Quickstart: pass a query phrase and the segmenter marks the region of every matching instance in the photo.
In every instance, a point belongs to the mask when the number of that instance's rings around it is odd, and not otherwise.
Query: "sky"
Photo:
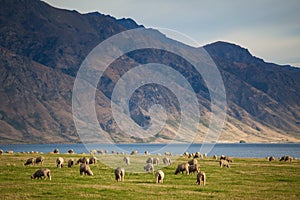
[[[267,62],[273,62],[279,64],[289,64],[295,66],[300,67],[300,0],[289,0],[285,1],[279,0],[226,0],[189,0],[185,1],[179,0],[107,0],[44,0],[49,4],[55,7],[78,11],[81,13],[96,12],[95,11],[118,18],[131,18],[139,24],[143,25],[148,28],[156,28],[162,31],[168,29],[178,32],[196,41],[193,46],[201,46],[218,41],[224,41],[236,44],[248,49],[255,56],[263,59]],[[173,38],[186,43],[189,41],[181,38]],[[165,32],[170,38],[175,37]]]

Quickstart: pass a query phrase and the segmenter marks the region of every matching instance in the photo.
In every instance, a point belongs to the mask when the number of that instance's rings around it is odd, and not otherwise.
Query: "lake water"
[[[68,149],[73,149],[77,153],[89,153],[89,151],[93,149],[97,150],[101,149],[104,150],[108,150],[110,154],[112,150],[116,152],[122,152],[129,153],[133,150],[137,150],[139,154],[143,154],[146,150],[153,154],[159,153],[163,154],[167,151],[172,153],[173,155],[182,154],[185,150],[191,153],[200,151],[202,153],[207,153],[209,157],[215,154],[218,155],[229,155],[234,157],[255,158],[262,158],[267,156],[271,156],[280,157],[284,155],[290,155],[293,157],[300,158],[300,143],[276,144],[261,144],[245,143],[243,144],[217,144],[213,145],[205,144],[206,145],[198,144],[129,144],[85,144],[87,145],[81,144],[22,144],[6,145],[0,144],[0,149],[5,151],[9,150],[13,150],[15,152],[28,152],[35,151],[47,153],[48,152],[52,152],[55,148],[59,149],[60,153],[67,153]],[[202,148],[205,146],[210,148]]]

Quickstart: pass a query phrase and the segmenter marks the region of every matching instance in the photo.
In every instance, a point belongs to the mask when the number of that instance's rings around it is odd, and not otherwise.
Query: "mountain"
[[[41,1],[31,0],[0,0],[1,5],[0,10],[0,82],[0,138],[1,143],[61,143],[80,142],[73,120],[72,107],[72,91],[77,72],[82,62],[91,50],[102,41],[116,34],[129,29],[138,28],[144,28],[130,19],[119,19],[98,13],[81,14],[75,11],[54,8]],[[237,45],[224,42],[215,42],[204,47],[216,64],[222,76],[225,86],[228,106],[227,117],[224,129],[220,137],[220,142],[236,142],[243,140],[250,142],[300,142],[300,69],[289,66],[282,66],[265,62],[261,59],[253,56],[248,50]],[[170,66],[180,72],[189,81],[197,95],[200,106],[199,110],[203,119],[199,129],[199,136],[195,138],[195,142],[201,142],[206,132],[210,114],[210,99],[208,90],[203,80],[184,59],[165,51],[145,49],[126,54],[114,61],[99,82],[96,98],[96,111],[100,126],[114,142],[167,142],[173,139],[177,129],[180,116],[180,109],[178,101],[168,89],[157,85],[146,85],[135,91],[130,100],[130,113],[133,120],[142,127],[148,127],[151,123],[148,110],[152,104],[161,104],[168,113],[168,123],[161,132],[145,140],[126,135],[116,124],[112,115],[110,101],[113,89],[119,78],[135,66],[152,62],[157,62]]]

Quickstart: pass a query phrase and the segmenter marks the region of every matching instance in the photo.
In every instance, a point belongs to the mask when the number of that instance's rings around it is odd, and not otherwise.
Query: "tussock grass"
[[[90,166],[95,176],[79,176],[79,165],[75,165],[72,169],[66,166],[62,168],[56,168],[55,160],[58,155],[44,154],[45,160],[43,166],[38,165],[32,166],[22,166],[27,158],[39,156],[28,154],[0,155],[0,199],[111,199],[220,199],[300,199],[300,161],[295,159],[292,163],[275,161],[270,162],[264,159],[244,159],[235,158],[230,169],[219,167],[218,162],[210,158],[203,159],[199,159],[201,171],[205,171],[207,176],[207,183],[205,187],[196,186],[196,173],[188,175],[182,174],[174,175],[175,169],[178,163],[187,162],[187,158],[180,158],[171,165],[162,169],[165,173],[165,177],[164,184],[156,184],[154,174],[138,173],[126,173],[124,182],[117,183],[114,179],[114,170],[107,166],[99,162],[95,165]],[[51,170],[52,180],[31,180],[30,177],[36,170],[45,166]],[[82,155],[59,154],[67,161],[70,158],[79,159]],[[123,156],[119,155],[106,155],[107,159],[110,157],[117,161],[122,160]],[[131,162],[138,158],[132,157]],[[146,160],[145,155],[140,158]]]

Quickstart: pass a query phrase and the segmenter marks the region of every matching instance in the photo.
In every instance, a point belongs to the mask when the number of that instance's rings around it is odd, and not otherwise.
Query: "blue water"
[[[162,154],[167,151],[172,153],[174,155],[181,154],[185,151],[188,151],[189,153],[201,151],[203,153],[207,153],[209,157],[215,154],[219,155],[223,154],[228,155],[235,157],[262,158],[268,156],[272,156],[279,157],[283,155],[290,155],[293,157],[300,158],[300,143],[276,144],[260,144],[246,143],[244,144],[215,144],[211,150],[205,152],[201,150],[202,144],[190,144],[192,145],[184,144],[116,144],[118,145],[112,144],[63,144],[28,144],[0,145],[0,149],[5,151],[9,150],[13,150],[15,152],[28,152],[35,151],[47,153],[48,152],[52,152],[55,148],[59,149],[60,153],[67,153],[68,149],[73,149],[77,153],[89,153],[89,151],[93,149],[97,150],[101,149],[104,150],[108,150],[110,154],[112,150],[116,152],[122,152],[129,153],[133,150],[137,150],[139,154],[143,154],[146,150],[153,154],[161,153]]]

